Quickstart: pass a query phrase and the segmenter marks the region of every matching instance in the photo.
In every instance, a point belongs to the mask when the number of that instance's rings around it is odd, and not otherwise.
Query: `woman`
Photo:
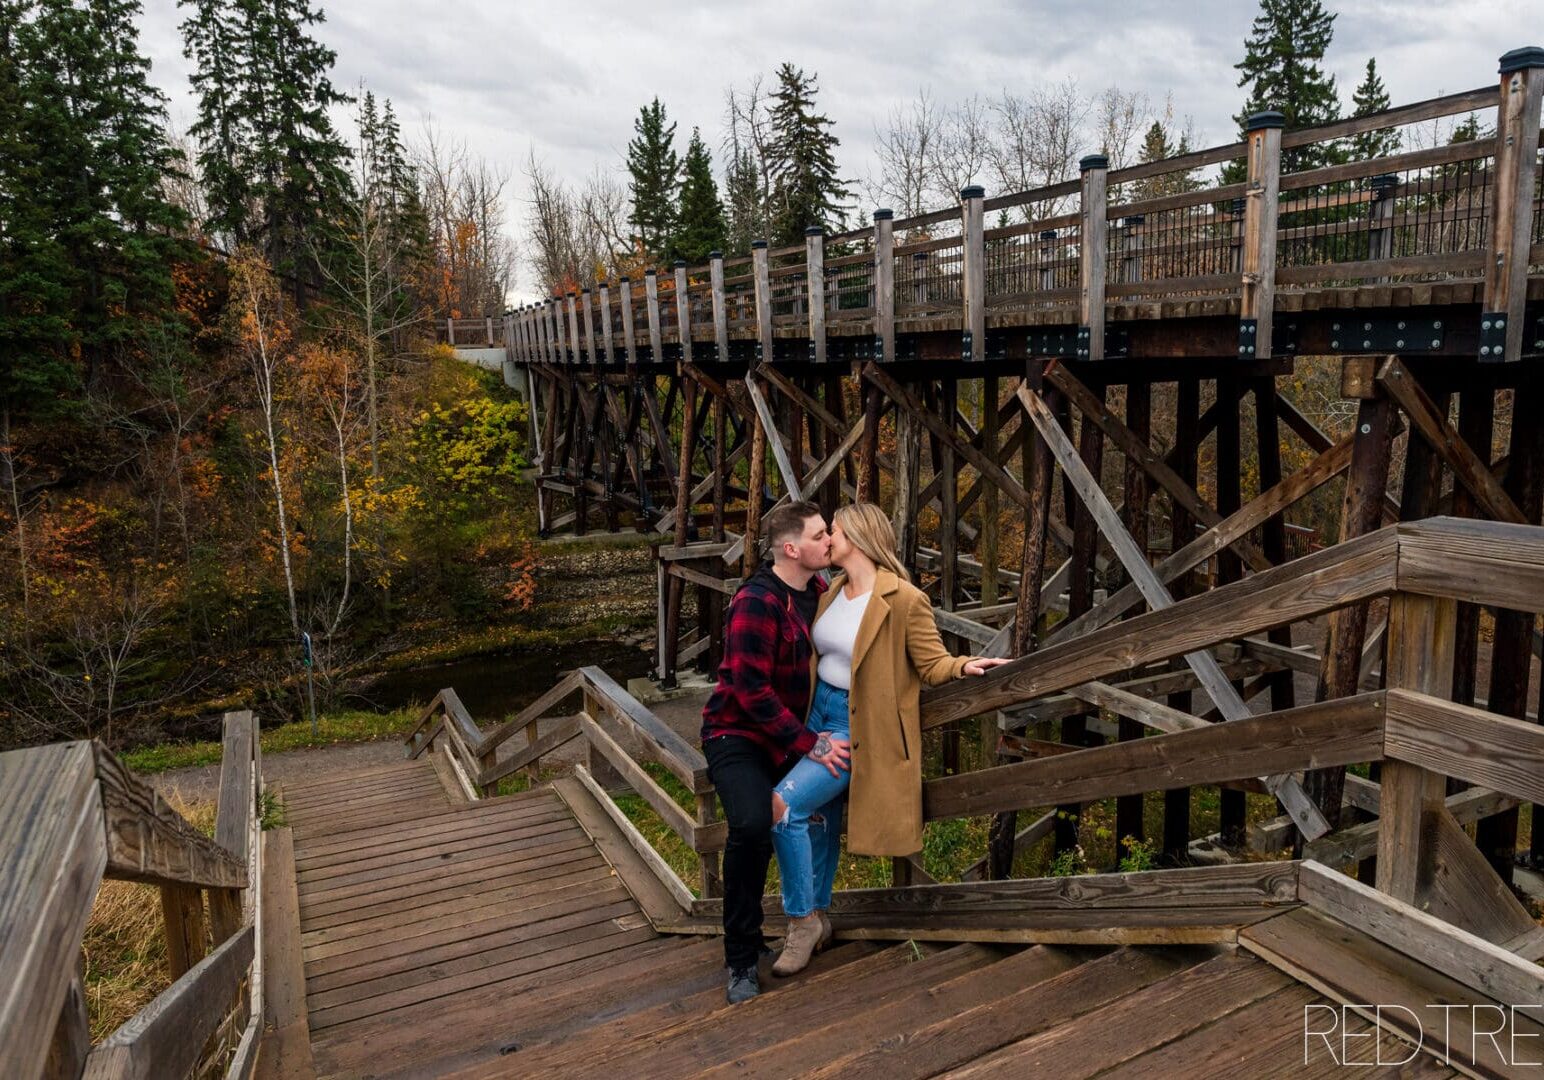
[[[804,969],[814,951],[830,941],[831,927],[826,915],[838,862],[843,805],[851,782],[849,851],[872,855],[910,855],[922,847],[920,691],[923,685],[935,686],[964,675],[979,675],[1006,660],[951,656],[944,648],[926,594],[913,585],[898,556],[895,534],[887,516],[874,504],[858,503],[837,510],[831,529],[831,562],[843,571],[822,597],[812,630],[817,679],[807,726],[824,736],[821,746],[850,739],[851,772],[803,758],[776,787],[773,796],[773,841],[779,864],[784,912],[790,917],[789,931],[773,973],[785,976]]]

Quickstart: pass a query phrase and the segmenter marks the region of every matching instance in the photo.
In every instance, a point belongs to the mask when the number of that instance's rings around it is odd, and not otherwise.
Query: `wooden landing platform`
[[[792,981],[762,973],[763,997],[745,1006],[725,1007],[719,939],[659,934],[634,896],[642,886],[626,844],[605,833],[607,817],[578,783],[469,804],[448,793],[429,758],[284,790],[294,841],[294,876],[312,1064],[319,1077],[418,1077],[593,1076],[607,1068],[628,1076],[866,1076],[901,1077],[1243,1075],[1336,1075],[1341,1068],[1320,1043],[1304,1065],[1303,1008],[1384,992],[1393,1001],[1466,1001],[1476,996],[1324,917],[1299,909],[1256,924],[1238,944],[1150,947],[841,941]],[[1357,1052],[1399,1062],[1411,1048],[1353,1013],[1345,1021]],[[1424,1053],[1399,1069],[1370,1070],[1378,1075],[1451,1076],[1455,1070]],[[273,1075],[314,1075],[298,1065]]]

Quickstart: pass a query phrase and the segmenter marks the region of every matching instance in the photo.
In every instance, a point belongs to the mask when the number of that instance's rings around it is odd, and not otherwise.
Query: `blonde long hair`
[[[876,504],[860,502],[840,507],[833,516],[833,523],[841,527],[849,542],[879,567],[890,571],[903,581],[910,582],[911,578],[899,556],[897,539],[891,521]]]

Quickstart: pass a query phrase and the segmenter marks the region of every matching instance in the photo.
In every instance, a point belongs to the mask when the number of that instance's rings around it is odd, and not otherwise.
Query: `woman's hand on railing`
[[[968,661],[963,668],[963,674],[969,676],[981,676],[991,669],[1009,662],[1007,658],[975,657]]]

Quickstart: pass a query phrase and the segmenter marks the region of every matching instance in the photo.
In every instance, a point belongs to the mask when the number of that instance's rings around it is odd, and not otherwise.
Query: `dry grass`
[[[159,891],[157,886],[114,880],[103,881],[82,941],[85,986],[93,1041],[101,1040],[138,1012],[170,984]],[[186,803],[175,795],[168,801],[190,822],[208,834],[213,832],[216,810],[215,803]]]

